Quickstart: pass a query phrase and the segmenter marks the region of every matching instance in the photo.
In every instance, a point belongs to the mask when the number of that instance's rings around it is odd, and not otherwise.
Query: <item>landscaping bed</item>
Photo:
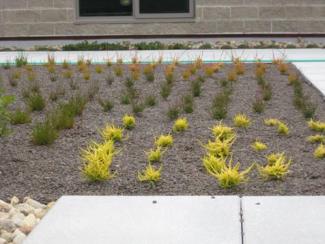
[[[211,75],[208,68],[213,69],[213,65],[198,65],[193,75],[186,73],[191,70],[189,65],[175,64],[172,85],[164,88],[172,90],[167,98],[162,97],[162,87],[166,82],[166,64],[158,64],[155,68],[154,81],[147,81],[143,73],[145,65],[135,64],[131,67],[123,64],[101,65],[83,64],[87,72],[76,65],[57,66],[49,64],[45,66],[1,67],[0,71],[3,87],[7,94],[14,95],[16,99],[9,107],[10,112],[19,108],[23,110],[31,104],[25,91],[37,83],[40,88],[40,92],[45,99],[45,108],[41,111],[30,112],[31,123],[10,126],[11,132],[6,136],[0,137],[0,199],[9,199],[14,195],[21,198],[28,196],[42,202],[54,201],[63,195],[220,195],[226,194],[253,195],[325,195],[325,160],[313,157],[314,151],[319,144],[313,144],[306,141],[307,137],[315,134],[308,127],[304,113],[294,105],[294,86],[288,84],[288,74],[297,74],[308,102],[317,106],[316,112],[311,115],[315,120],[325,121],[325,106],[322,95],[304,80],[293,65],[288,65],[288,70],[281,74],[277,65],[267,64],[264,79],[271,88],[272,94],[271,98],[263,102],[263,110],[259,114],[252,108],[261,94],[261,86],[256,79],[256,64],[242,64],[245,68],[244,74],[239,74],[236,81],[229,81],[234,77],[229,77],[234,68],[235,64],[219,65]],[[237,136],[231,149],[233,162],[241,162],[241,169],[245,169],[254,163],[265,164],[265,155],[276,152],[284,152],[288,158],[292,159],[288,174],[281,180],[267,180],[261,177],[256,167],[248,173],[248,181],[235,187],[225,189],[221,187],[215,177],[208,174],[202,163],[202,159],[206,152],[203,145],[213,138],[211,128],[219,122],[212,107],[215,97],[226,89],[225,82],[231,83],[230,99],[226,105],[226,117],[221,120],[223,124],[234,127],[233,117],[241,112],[250,118],[250,126],[246,128],[234,128]],[[99,182],[91,182],[82,174],[83,162],[80,156],[82,149],[86,149],[91,141],[101,142],[100,130],[109,122],[122,127],[122,115],[135,113],[136,124],[134,130],[124,130],[124,138],[115,145],[118,152],[112,160],[111,170],[114,178]],[[37,122],[44,122],[46,115],[55,110],[59,103],[66,102],[76,94],[88,98],[81,116],[76,116],[72,129],[59,130],[57,139],[50,145],[36,145],[32,138],[33,129]],[[174,144],[166,150],[160,164],[155,163],[159,168],[162,164],[161,180],[153,184],[138,181],[138,172],[143,171],[147,164],[146,153],[153,147],[156,136],[169,133],[173,134]],[[289,135],[279,135],[276,128],[264,125],[264,119],[275,118],[286,124],[289,129]],[[189,128],[181,133],[171,132],[176,117],[187,117]],[[197,92],[197,79],[201,86],[201,93],[193,97],[193,113],[184,107],[184,96]],[[257,139],[266,144],[268,149],[262,151],[254,151],[250,145]],[[140,77],[126,83],[127,77],[131,77],[132,69],[140,69]],[[113,105],[110,111],[104,112],[100,102],[108,104],[108,98]],[[125,95],[129,95],[134,104],[122,104]],[[122,67],[122,77],[116,76],[117,66]],[[148,95],[155,101],[155,105],[149,106]],[[130,86],[136,94],[130,96]],[[67,70],[71,72],[72,78],[68,77]],[[145,102],[146,98],[147,106],[141,107]]]

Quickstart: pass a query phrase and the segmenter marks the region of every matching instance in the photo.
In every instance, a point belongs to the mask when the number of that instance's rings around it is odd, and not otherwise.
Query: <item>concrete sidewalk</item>
[[[275,244],[325,244],[325,233],[323,229],[325,225],[325,197],[255,197],[219,196],[214,197],[204,196],[136,196],[132,197],[126,196],[63,196],[56,204],[27,238],[24,244],[84,244],[92,243],[101,244],[111,243],[118,244],[177,244],[181,243],[194,244]]]

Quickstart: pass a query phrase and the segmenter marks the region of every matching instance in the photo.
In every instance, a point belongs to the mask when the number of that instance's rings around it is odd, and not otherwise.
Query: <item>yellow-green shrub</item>
[[[314,154],[315,158],[319,158],[320,159],[325,158],[325,147],[322,143],[315,149]]]
[[[271,119],[266,119],[264,120],[264,124],[268,126],[275,126],[279,124],[281,122],[279,120],[274,118],[269,118]]]
[[[156,169],[149,163],[143,172],[138,172],[138,180],[141,182],[149,182],[154,183],[160,180],[161,176],[162,165],[160,168]]]
[[[232,160],[230,160],[228,164],[227,164],[223,167],[219,173],[216,173],[212,174],[218,181],[220,186],[223,188],[231,188],[243,183],[247,181],[248,179],[247,174],[251,171],[254,166],[254,164],[253,164],[245,170],[240,172],[240,165],[239,161],[235,166],[232,166]]]
[[[233,144],[235,140],[235,137],[233,137],[226,140],[220,140],[219,138],[215,138],[214,142],[209,140],[207,144],[202,146],[206,149],[206,150],[208,154],[213,155],[217,157],[225,157],[229,156],[231,151],[231,147]]]
[[[101,134],[104,140],[108,141],[110,140],[117,141],[121,141],[123,138],[123,128],[117,127],[111,124],[107,124],[103,130],[102,129]]]
[[[203,157],[202,162],[203,160],[203,165],[207,171],[209,173],[213,175],[214,174],[220,173],[222,169],[226,166],[226,161],[224,157],[217,157],[213,155],[208,153],[207,155]]]
[[[225,125],[221,122],[220,122],[214,126],[211,130],[212,130],[213,135],[221,140],[227,140],[235,137],[235,133],[233,129],[234,128],[229,127]]]
[[[136,121],[134,117],[129,115],[124,115],[123,120],[122,118],[123,124],[123,125],[126,129],[130,129],[129,130],[134,128],[136,124]]]
[[[148,152],[145,154],[147,154],[147,158],[149,163],[158,162],[162,161],[161,160],[161,158],[164,153],[164,151],[162,151],[161,147],[157,147],[156,149],[152,149]]]
[[[325,136],[320,134],[315,134],[317,135],[313,135],[306,138],[308,139],[305,139],[309,142],[314,143],[324,143],[325,141]]]
[[[325,130],[325,122],[318,121],[314,121],[312,118],[308,123],[308,126],[311,130],[319,132],[324,132]]]
[[[278,134],[283,135],[288,135],[289,133],[289,129],[287,125],[285,123],[281,122],[279,123],[278,124],[278,129],[277,127]]]
[[[174,132],[181,132],[185,131],[188,127],[188,122],[186,118],[180,118],[178,119],[174,122],[173,129]]]
[[[272,153],[266,156],[266,157],[269,165],[273,165],[278,159],[284,156],[284,153]]]
[[[172,145],[173,143],[173,139],[172,135],[160,135],[155,141],[155,145],[158,147],[167,147]]]
[[[89,145],[87,149],[81,151],[81,156],[84,162],[84,165],[82,169],[83,174],[88,180],[93,181],[102,181],[110,179],[115,175],[110,172],[110,167],[112,163],[113,156],[115,155],[114,141],[110,140],[100,144],[93,142]]]
[[[261,166],[259,165],[257,166],[260,174],[262,177],[268,180],[278,180],[283,179],[284,176],[288,174],[290,165],[291,165],[291,160],[287,160],[283,152],[276,160],[276,161],[271,164],[269,163],[265,166]]]
[[[250,123],[250,120],[247,115],[243,114],[237,114],[233,119],[234,125],[237,127],[245,128],[249,127]]]
[[[251,147],[256,151],[262,151],[267,149],[268,148],[266,144],[258,140],[255,141],[255,142],[251,144]]]

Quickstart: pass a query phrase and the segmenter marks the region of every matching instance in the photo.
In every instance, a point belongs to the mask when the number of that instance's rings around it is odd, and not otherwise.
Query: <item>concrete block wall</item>
[[[102,22],[81,23],[76,20],[75,0],[0,0],[0,37],[43,36],[68,36],[111,35],[138,35],[175,34],[200,34],[245,33],[325,33],[325,0],[196,0],[196,16],[194,20],[186,22],[172,23],[124,23],[117,24]]]

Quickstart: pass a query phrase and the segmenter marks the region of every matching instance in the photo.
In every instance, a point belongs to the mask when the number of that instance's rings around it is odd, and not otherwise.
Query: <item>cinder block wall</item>
[[[76,22],[75,12],[75,0],[0,0],[0,37],[37,36],[62,36],[99,35],[130,35],[171,34],[206,34],[229,33],[325,33],[325,0],[196,0],[196,17],[194,22],[170,23],[153,23],[122,24],[100,23],[91,23],[83,24]]]

